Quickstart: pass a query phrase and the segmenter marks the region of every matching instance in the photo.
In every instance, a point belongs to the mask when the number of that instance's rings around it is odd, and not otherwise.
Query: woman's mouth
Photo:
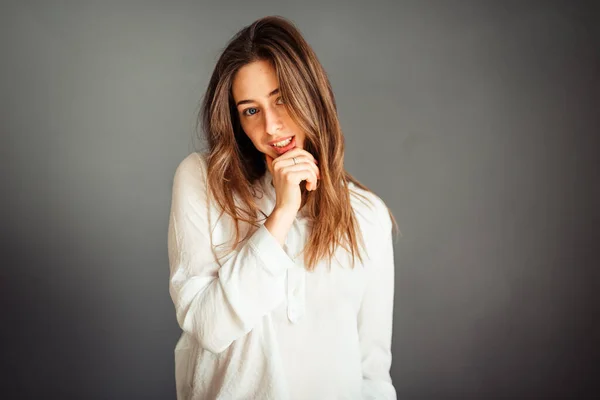
[[[295,136],[292,137],[272,145],[270,146],[280,155],[281,155],[292,149],[296,146]]]

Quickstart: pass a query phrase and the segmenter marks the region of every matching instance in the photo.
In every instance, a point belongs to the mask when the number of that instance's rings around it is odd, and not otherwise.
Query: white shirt
[[[367,256],[352,269],[349,254],[340,248],[330,271],[324,259],[312,272],[305,269],[301,252],[308,235],[307,222],[300,212],[288,233],[283,248],[262,223],[258,229],[243,222],[241,233],[251,232],[251,236],[233,251],[219,254],[216,245],[234,240],[234,221],[226,214],[220,217],[215,200],[207,198],[205,157],[193,152],[182,161],[175,172],[168,235],[170,274],[169,291],[174,303],[178,322],[183,331],[175,349],[175,374],[178,399],[290,399],[309,400],[332,399],[397,399],[390,375],[394,276],[394,264],[390,217],[384,203],[378,197],[351,184],[349,189],[367,195],[375,205],[368,207],[353,193],[351,199],[367,248]],[[257,205],[269,216],[275,206],[275,191],[272,185],[272,175],[267,171],[257,186]]]

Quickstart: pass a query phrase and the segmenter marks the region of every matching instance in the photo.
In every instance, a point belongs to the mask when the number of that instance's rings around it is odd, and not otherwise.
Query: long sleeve
[[[217,260],[212,248],[209,218],[210,212],[207,197],[205,162],[196,152],[182,161],[175,172],[168,232],[168,249],[170,269],[169,291],[176,310],[177,320],[182,330],[195,338],[203,348],[215,353],[223,351],[235,340],[250,331],[260,319],[284,300],[286,270],[295,265],[269,231],[262,225],[245,241],[222,259]],[[222,225],[214,229],[229,229]]]
[[[371,233],[372,237],[377,237],[377,249],[372,257],[372,262],[369,266],[367,285],[363,297],[358,317],[358,327],[362,359],[363,382],[362,389],[362,399],[396,399],[396,392],[391,380],[390,373],[392,355],[391,350],[394,289],[394,260],[391,224],[386,208],[383,226],[380,231]]]

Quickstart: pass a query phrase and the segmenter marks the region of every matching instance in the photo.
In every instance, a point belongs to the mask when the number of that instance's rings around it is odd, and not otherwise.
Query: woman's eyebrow
[[[236,107],[240,105],[249,103],[253,103],[255,101],[248,99],[244,99],[246,100],[241,100],[236,103]],[[277,88],[275,89],[269,93],[267,97],[270,97],[280,93],[278,92],[280,92],[279,88]]]

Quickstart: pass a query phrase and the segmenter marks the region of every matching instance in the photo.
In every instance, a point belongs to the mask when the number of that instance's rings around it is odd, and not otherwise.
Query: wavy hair
[[[344,139],[338,118],[335,98],[326,73],[312,49],[292,22],[280,16],[268,16],[258,20],[240,30],[229,42],[217,61],[204,97],[198,121],[202,126],[208,146],[207,169],[207,185],[212,195],[222,210],[234,219],[236,232],[234,247],[240,242],[240,220],[258,227],[259,210],[254,199],[253,184],[265,174],[267,168],[264,155],[256,149],[242,128],[232,95],[232,82],[237,71],[245,65],[260,60],[270,61],[274,67],[279,81],[280,92],[289,115],[306,135],[304,148],[318,160],[321,178],[316,191],[306,191],[304,181],[301,187],[302,198],[301,207],[309,222],[310,232],[304,251],[306,268],[312,271],[321,259],[332,260],[339,245],[351,254],[353,267],[357,256],[362,261],[358,246],[365,246],[351,203],[349,182],[364,190],[370,191],[346,171],[343,164],[344,152]],[[397,231],[397,224],[389,208],[390,217]],[[239,204],[235,199],[235,195],[239,196]]]

